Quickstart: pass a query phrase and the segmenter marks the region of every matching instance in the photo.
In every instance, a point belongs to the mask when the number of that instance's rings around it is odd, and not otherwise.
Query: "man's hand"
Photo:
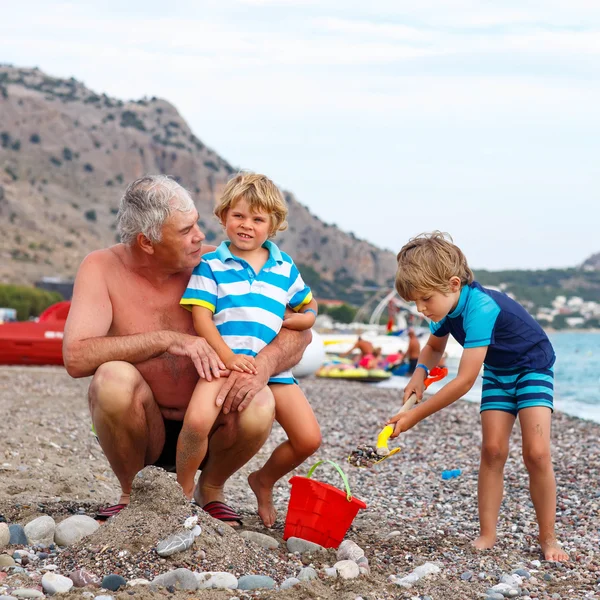
[[[199,377],[211,381],[213,377],[220,378],[221,372],[226,370],[226,366],[220,359],[217,354],[204,338],[185,334],[177,334],[167,348],[168,353],[178,356],[185,356],[190,358],[198,371]]]
[[[250,403],[257,393],[267,385],[270,376],[266,367],[257,363],[256,374],[241,373],[232,371],[227,380],[223,385],[217,397],[216,402],[217,406],[222,406],[222,411],[225,415],[233,411],[241,411]]]
[[[404,404],[413,393],[417,395],[417,402],[421,402],[425,390],[425,386],[424,382],[426,377],[426,372],[421,368],[417,368],[413,374],[410,381],[404,389],[403,402]]]
[[[410,410],[406,412],[401,412],[396,415],[388,420],[387,424],[391,425],[395,425],[394,431],[390,437],[393,438],[397,437],[401,433],[407,431],[413,427],[419,421],[414,418],[414,412],[412,415]]]
[[[232,371],[243,373],[257,374],[254,358],[250,356],[241,354],[234,354],[230,359],[225,362],[226,368]]]

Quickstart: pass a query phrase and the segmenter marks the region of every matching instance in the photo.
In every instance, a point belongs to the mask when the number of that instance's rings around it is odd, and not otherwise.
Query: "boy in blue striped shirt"
[[[211,345],[229,370],[256,374],[254,357],[273,340],[282,327],[297,330],[310,329],[316,320],[317,304],[291,258],[268,239],[286,228],[287,207],[279,189],[266,176],[252,173],[241,173],[228,183],[215,210],[229,240],[221,244],[215,251],[205,254],[193,272],[180,304],[192,311],[195,331]],[[309,403],[289,371],[272,376],[264,392],[273,394],[277,419],[289,438],[277,447],[265,465],[249,476],[249,483],[257,497],[259,515],[266,527],[274,525],[276,514],[272,500],[272,490],[276,481],[300,464],[319,448],[321,440],[320,429]],[[215,402],[225,378],[212,381],[200,380],[193,393],[177,443],[177,478],[187,497],[191,498],[194,487],[194,477],[206,454],[209,434],[221,409]],[[286,316],[287,306],[295,313]]]
[[[510,434],[517,416],[521,424],[524,462],[530,476],[530,491],[539,526],[539,541],[546,560],[563,561],[569,557],[559,546],[555,534],[556,486],[550,452],[551,415],[553,411],[553,368],[555,356],[551,343],[541,327],[520,304],[503,293],[485,288],[477,283],[462,251],[439,231],[413,238],[399,251],[396,288],[401,298],[416,302],[418,311],[430,320],[431,334],[419,357],[419,363],[404,393],[404,402],[413,392],[421,399],[428,370],[439,364],[450,334],[464,347],[457,376],[429,399],[408,412],[395,415],[389,422],[395,424],[394,437],[411,428],[423,419],[456,401],[470,391],[483,365],[483,380],[481,405],[482,443],[478,488],[480,535],[473,543],[477,549],[491,548],[496,540],[496,528],[503,492],[503,470],[507,458]]]

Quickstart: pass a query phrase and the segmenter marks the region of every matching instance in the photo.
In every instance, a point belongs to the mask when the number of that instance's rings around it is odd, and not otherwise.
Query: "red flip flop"
[[[94,518],[100,521],[104,521],[118,514],[125,508],[129,505],[126,504],[114,504],[116,505],[109,506],[98,511]]]
[[[214,518],[229,524],[237,522],[239,526],[243,525],[241,517],[230,507],[223,502],[219,501],[213,501],[206,504],[202,509]]]

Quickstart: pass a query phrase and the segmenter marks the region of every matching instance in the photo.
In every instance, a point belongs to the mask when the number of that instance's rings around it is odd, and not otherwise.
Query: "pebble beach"
[[[231,479],[226,490],[227,502],[242,515],[244,527],[234,530],[186,502],[172,475],[155,468],[145,468],[135,480],[131,506],[99,527],[91,518],[99,508],[118,501],[118,484],[90,428],[86,394],[89,379],[72,380],[61,367],[0,368],[0,512],[6,523],[0,523],[0,598],[41,598],[58,593],[67,598],[124,599],[128,596],[220,599],[251,598],[372,600],[381,599],[439,600],[521,598],[526,599],[569,599],[600,598],[600,425],[556,412],[553,419],[552,449],[558,488],[557,534],[571,560],[563,564],[544,561],[537,543],[537,528],[521,454],[520,431],[516,423],[505,473],[505,495],[501,509],[498,542],[492,550],[476,551],[469,544],[477,535],[477,479],[481,436],[477,404],[461,401],[431,417],[389,445],[401,447],[400,452],[369,469],[352,467],[346,459],[359,445],[374,444],[381,425],[400,407],[400,391],[365,384],[309,378],[300,381],[322,427],[323,445],[316,455],[290,475],[304,476],[317,459],[335,460],[346,471],[353,495],[368,505],[358,513],[339,551],[282,539],[290,491],[289,476],[277,484],[274,498],[279,517],[273,529],[266,529],[256,515],[256,503],[245,478],[263,463],[284,435],[278,424],[260,453]],[[341,478],[331,466],[321,464],[313,477],[341,488]],[[443,480],[442,471],[460,470],[460,475]]]

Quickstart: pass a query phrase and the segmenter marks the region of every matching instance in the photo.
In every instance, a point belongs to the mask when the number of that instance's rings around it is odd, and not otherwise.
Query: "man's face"
[[[198,224],[199,213],[194,209],[188,212],[174,211],[164,224],[162,231],[162,241],[154,246],[155,254],[158,259],[166,265],[172,266],[176,269],[183,269],[192,268],[199,264],[201,259],[202,243],[205,237]]]

